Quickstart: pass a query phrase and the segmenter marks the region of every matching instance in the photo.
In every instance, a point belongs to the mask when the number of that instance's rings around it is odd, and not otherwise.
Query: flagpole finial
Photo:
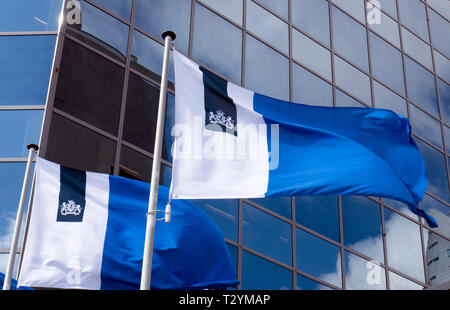
[[[34,144],[29,144],[28,146],[27,144],[27,149],[29,150],[33,148],[35,151],[38,151],[39,149],[38,145]]]
[[[176,34],[174,32],[170,31],[166,31],[162,33],[162,38],[165,40],[166,37],[169,36],[170,36],[170,37],[172,41],[176,39]]]

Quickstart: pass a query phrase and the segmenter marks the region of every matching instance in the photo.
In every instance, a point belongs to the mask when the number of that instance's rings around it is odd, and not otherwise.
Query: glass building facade
[[[193,201],[210,216],[223,231],[242,289],[419,289],[450,286],[449,265],[440,263],[450,256],[448,221],[450,206],[450,23],[450,2],[445,0],[150,0],[9,0],[0,4],[0,269],[4,273],[25,167],[28,143],[40,143],[39,156],[73,168],[114,174],[146,181],[150,181],[163,49],[162,31],[171,30],[178,34],[174,44],[177,49],[214,73],[254,91],[279,99],[311,105],[338,107],[366,107],[387,108],[410,119],[414,138],[423,155],[430,185],[420,207],[436,214],[441,228],[432,229],[399,202],[377,197],[340,196],[292,197],[246,200],[199,200]],[[168,104],[160,184],[170,186],[171,156],[174,99],[174,74],[172,64],[169,73]],[[59,25],[61,8],[65,22]]]

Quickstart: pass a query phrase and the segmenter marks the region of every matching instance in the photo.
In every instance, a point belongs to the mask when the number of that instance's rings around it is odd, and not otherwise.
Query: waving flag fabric
[[[18,281],[20,286],[55,288],[102,289],[139,289],[141,274],[150,184],[115,176],[72,169],[38,158],[37,163],[36,188],[28,234]],[[172,203],[172,218],[170,223],[157,222],[155,236],[151,289],[192,289],[233,287],[238,284],[228,251],[221,231],[204,212],[190,202],[180,200]],[[168,188],[159,187],[158,210],[164,210],[168,197]]]
[[[392,198],[406,203],[413,212],[423,217],[432,228],[436,226],[434,219],[418,207],[428,184],[422,157],[410,134],[409,120],[389,110],[362,108],[334,108],[302,105],[278,100],[250,91],[216,76],[175,50],[175,76],[176,82],[175,125],[171,132],[175,137],[171,197],[175,199],[256,198],[275,196],[314,195],[362,195]]]

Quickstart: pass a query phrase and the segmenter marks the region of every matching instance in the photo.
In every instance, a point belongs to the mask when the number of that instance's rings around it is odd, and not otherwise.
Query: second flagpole
[[[153,251],[156,220],[156,215],[158,196],[158,189],[160,173],[161,157],[163,143],[165,116],[166,109],[167,87],[169,60],[169,54],[172,42],[176,37],[175,32],[167,31],[162,34],[165,44],[163,66],[162,70],[157,123],[151,179],[149,202],[147,216],[147,220],[145,240],[140,288],[142,290],[149,290],[150,288]]]

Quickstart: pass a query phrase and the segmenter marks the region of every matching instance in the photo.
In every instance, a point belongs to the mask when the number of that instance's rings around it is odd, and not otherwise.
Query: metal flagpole
[[[17,247],[21,226],[24,210],[25,203],[28,191],[29,179],[31,171],[32,162],[34,153],[39,149],[37,145],[31,144],[26,147],[30,150],[29,151],[27,163],[23,185],[16,218],[9,256],[3,287],[3,290],[10,290],[12,275]]]
[[[160,165],[164,131],[165,115],[166,108],[167,86],[169,59],[169,54],[171,43],[176,37],[175,32],[167,31],[162,34],[162,36],[165,41],[164,58],[162,72],[159,102],[156,133],[153,162],[152,165],[151,184],[148,209],[144,251],[140,288],[142,290],[149,290],[150,287],[154,238],[155,230],[158,193],[158,188],[160,172]]]

